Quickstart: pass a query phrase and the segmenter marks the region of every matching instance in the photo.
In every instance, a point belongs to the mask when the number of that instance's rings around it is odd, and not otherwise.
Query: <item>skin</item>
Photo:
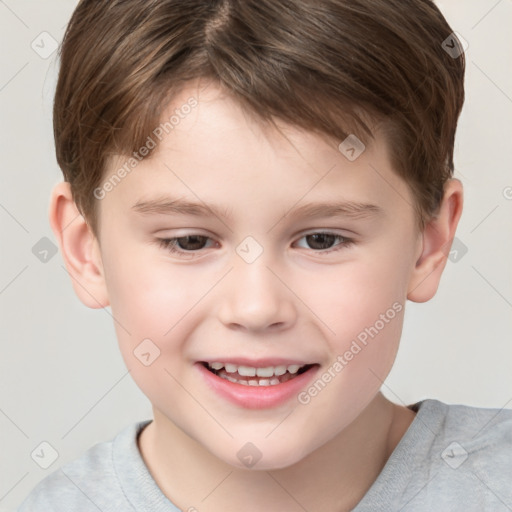
[[[166,119],[193,94],[199,105],[166,136],[156,150],[99,201],[99,234],[96,238],[76,208],[67,182],[56,185],[51,198],[50,220],[78,296],[90,308],[111,306],[120,350],[134,380],[153,404],[154,420],[139,436],[139,449],[154,479],[169,499],[181,509],[206,511],[349,510],[365,495],[415,416],[411,410],[388,401],[379,390],[393,364],[400,340],[406,301],[425,302],[435,295],[462,210],[462,186],[459,180],[448,180],[440,209],[422,233],[417,230],[411,190],[390,166],[384,137],[380,134],[353,163],[337,150],[337,142],[279,122],[279,130],[257,121],[214,84],[201,91],[197,83],[189,83],[163,115]],[[197,371],[197,360],[222,361],[227,357],[282,357],[317,363],[320,376],[366,327],[372,326],[396,302],[403,308],[307,405],[292,399],[276,407],[251,411],[231,403],[208,388]],[[138,213],[132,208],[137,202],[172,196],[229,208],[231,217]],[[288,211],[305,203],[350,200],[380,206],[382,214],[357,217],[297,217]],[[187,234],[209,237],[195,253],[181,256],[158,244],[161,238],[183,237]],[[133,355],[135,348],[147,337],[159,348],[161,355],[146,367]],[[253,263],[246,263],[235,250],[247,236],[252,236],[264,251]],[[245,468],[236,454],[250,440],[263,455],[252,469]],[[352,239],[354,244],[344,245],[344,238],[329,239],[323,247],[307,236],[326,231]],[[127,159],[112,161],[106,179]]]

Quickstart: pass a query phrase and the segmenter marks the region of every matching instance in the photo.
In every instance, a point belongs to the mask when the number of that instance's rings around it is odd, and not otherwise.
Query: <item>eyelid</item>
[[[304,231],[300,231],[294,236],[299,238],[313,234],[319,234],[317,233],[328,234],[338,236],[345,238],[349,238],[356,233],[346,229],[334,228],[326,228],[322,229],[313,229]],[[353,233],[350,235],[345,233]]]

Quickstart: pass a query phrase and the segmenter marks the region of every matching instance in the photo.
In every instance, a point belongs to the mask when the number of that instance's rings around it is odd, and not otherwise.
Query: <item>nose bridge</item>
[[[295,310],[290,293],[271,270],[272,264],[270,252],[263,250],[262,246],[248,236],[237,248],[233,258],[233,268],[222,292],[220,314],[220,320],[227,326],[240,328],[242,327],[248,330],[261,330],[271,327],[284,327],[292,324],[295,317]]]

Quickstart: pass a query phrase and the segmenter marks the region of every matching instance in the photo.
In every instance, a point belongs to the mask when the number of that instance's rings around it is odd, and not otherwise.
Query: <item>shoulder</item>
[[[435,444],[438,448],[445,447],[441,453],[443,460],[451,458],[462,464],[468,462],[468,466],[472,466],[482,468],[489,464],[496,468],[512,468],[512,460],[510,456],[510,450],[512,446],[512,410],[508,409],[486,408],[473,407],[464,405],[445,404],[436,400],[427,400],[422,403],[423,413],[420,417],[427,422],[430,416],[436,418],[435,427]]]
[[[433,510],[444,510],[469,512],[487,510],[506,512],[512,510],[512,487],[509,482],[512,471],[512,411],[508,409],[491,409],[448,404],[435,400],[424,400],[409,407],[416,412],[416,416],[405,434],[393,452],[379,476],[355,510],[359,512],[372,512],[376,510],[400,510],[404,512],[429,512]]]
[[[512,410],[506,409],[472,407],[466,405],[446,404],[436,400],[425,400],[419,404],[418,420],[423,423],[419,428],[425,437],[422,450],[423,460],[418,461],[421,477],[418,483],[425,486],[426,501],[432,500],[432,505],[442,503],[454,510],[505,510],[512,505],[512,487],[509,482],[512,471]]]
[[[446,446],[442,454],[443,460],[447,462],[456,458],[456,464],[465,465],[472,474],[485,485],[501,484],[510,490],[510,477],[512,473],[512,410],[506,409],[479,408],[460,405],[448,405],[442,431],[440,436]],[[510,491],[506,493],[512,498]]]
[[[90,448],[79,458],[66,464],[39,482],[18,508],[18,512],[46,512],[70,510],[78,512],[86,511],[111,510],[112,505],[118,505],[120,511],[127,505],[116,472],[116,468],[112,458],[117,445],[136,446],[136,437],[138,432],[148,422],[140,422],[127,427],[112,440],[99,443]]]

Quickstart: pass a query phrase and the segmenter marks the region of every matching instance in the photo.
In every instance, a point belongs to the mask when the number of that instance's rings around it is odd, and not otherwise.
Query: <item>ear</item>
[[[75,293],[84,304],[91,308],[102,308],[109,305],[107,290],[104,276],[99,244],[91,229],[77,208],[73,199],[69,182],[61,182],[56,185],[52,192],[49,213],[50,224],[59,245],[67,270],[70,275]]]
[[[444,195],[437,214],[427,224],[422,234],[422,243],[418,257],[410,279],[407,298],[414,302],[425,302],[431,299],[437,291],[443,270],[444,270],[449,252],[462,211],[463,203],[463,193],[462,184],[458,179],[452,178],[446,182],[444,189]]]

